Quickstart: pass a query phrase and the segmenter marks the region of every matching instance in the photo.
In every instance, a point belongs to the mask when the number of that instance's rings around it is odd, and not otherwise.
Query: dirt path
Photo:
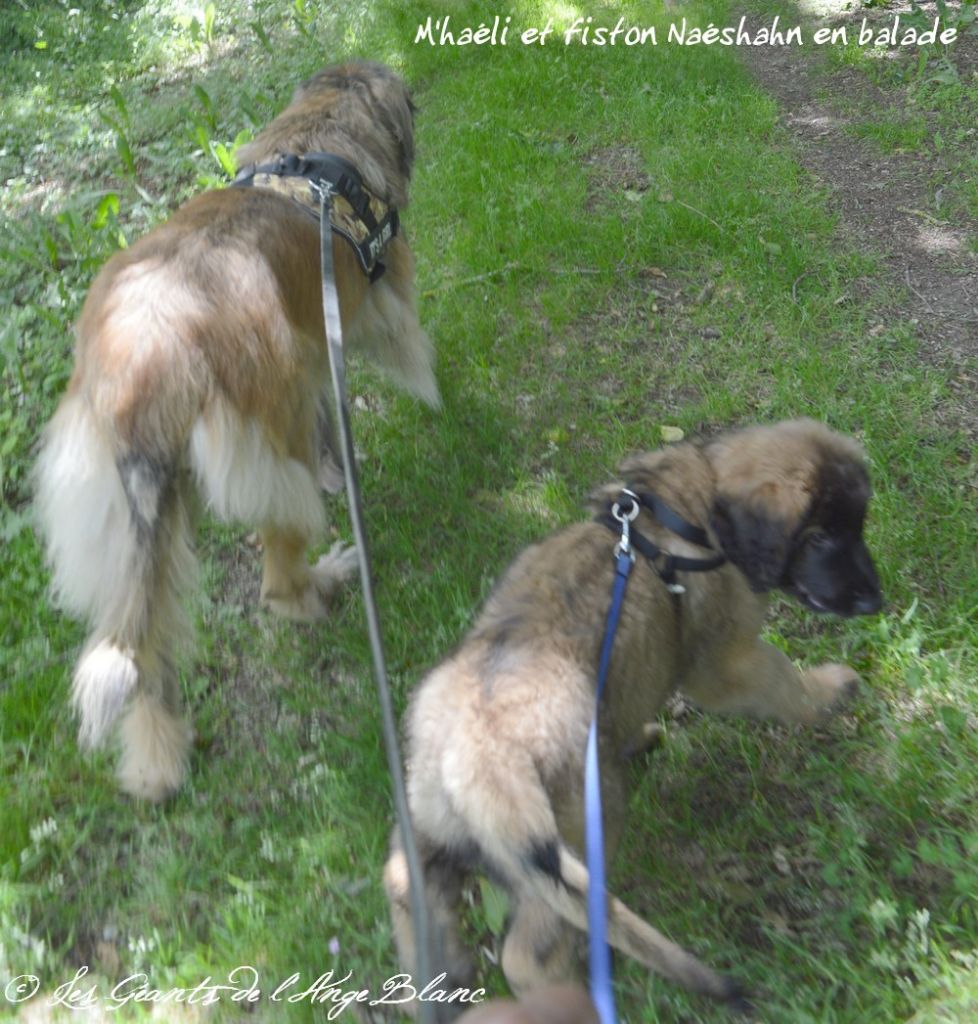
[[[857,71],[844,67],[825,75],[815,59],[793,47],[743,47],[739,52],[759,84],[781,104],[781,124],[789,131],[799,161],[829,190],[840,215],[840,231],[847,243],[882,256],[883,278],[852,282],[854,298],[871,297],[882,283],[897,294],[896,303],[876,310],[880,326],[907,319],[914,321],[925,357],[949,371],[958,406],[954,417],[973,437],[978,436],[978,378],[974,369],[978,353],[978,255],[973,248],[978,226],[941,213],[941,165],[938,157],[905,152],[883,153],[873,143],[858,139],[846,130],[852,119],[845,111],[861,108],[864,117],[879,109],[894,110],[900,98],[876,87]]]

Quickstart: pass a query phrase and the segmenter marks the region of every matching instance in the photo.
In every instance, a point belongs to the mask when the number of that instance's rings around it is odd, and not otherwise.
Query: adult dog
[[[440,988],[467,987],[472,966],[458,934],[459,893],[467,872],[481,868],[508,887],[513,905],[501,966],[516,993],[575,977],[581,929],[586,929],[587,870],[575,851],[583,848],[584,752],[595,699],[595,676],[615,572],[613,503],[630,504],[622,486],[638,495],[631,537],[640,551],[626,591],[599,722],[608,849],[617,844],[626,804],[624,757],[646,741],[644,728],[677,688],[704,709],[811,724],[831,712],[858,684],[854,670],[834,663],[800,672],[783,653],[758,639],[769,591],[781,587],[812,609],[844,615],[876,612],[881,605],[880,586],[861,531],[871,489],[858,444],[808,419],[732,432],[704,446],[683,443],[631,458],[621,466],[623,481],[601,488],[592,499],[598,519],[568,527],[524,551],[507,571],[459,649],[422,680],[406,718],[409,801],[447,980]],[[616,948],[691,990],[736,1004],[738,986],[674,944],[617,900],[609,898],[609,942]],[[396,833],[384,876],[403,968],[412,971],[415,957],[406,866]]]
[[[281,176],[285,164],[310,153],[330,155],[364,209],[389,212],[404,207],[414,154],[412,105],[405,85],[386,66],[356,61],[324,70],[298,87],[290,105],[239,153],[239,165],[252,164],[251,187],[229,188],[197,196],[139,242],[110,259],[93,282],[78,323],[74,370],[65,396],[45,433],[38,465],[37,505],[53,573],[53,590],[66,609],[89,620],[92,629],[74,675],[72,694],[84,747],[101,744],[122,712],[119,785],[132,795],[158,801],[177,790],[185,774],[192,731],[181,715],[176,653],[190,633],[179,600],[193,579],[192,518],[188,501],[192,482],[218,518],[257,524],[263,545],[262,600],[278,613],[297,619],[321,618],[330,595],[355,567],[355,552],[339,545],[310,567],[306,549],[325,532],[321,485],[337,490],[341,479],[331,443],[327,353],[321,298],[318,216],[308,181]],[[434,405],[438,400],[431,348],[415,310],[413,257],[402,235],[373,240],[384,271],[365,272],[362,253],[334,234],[335,275],[346,341],[372,358],[404,387]]]

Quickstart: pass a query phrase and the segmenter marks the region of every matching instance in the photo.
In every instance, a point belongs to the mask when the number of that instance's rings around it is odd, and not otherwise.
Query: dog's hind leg
[[[459,913],[464,872],[460,865],[444,852],[432,852],[422,844],[419,854],[425,879],[426,898],[432,935],[433,970],[436,977],[443,972],[447,977],[437,986],[445,991],[471,987],[475,974],[474,965],[461,939]],[[395,827],[391,841],[391,851],[384,870],[384,881],[400,963],[403,970],[412,975],[412,984],[420,991],[429,980],[416,977],[417,955],[415,931],[411,910],[411,890],[406,858],[401,847],[399,830]],[[440,1020],[452,1020],[461,1010],[452,1004],[445,1004],[439,1008]]]
[[[151,614],[136,655],[141,678],[120,726],[121,755],[116,775],[122,789],[132,795],[155,801],[171,796],[180,786],[186,773],[192,730],[182,717],[179,679],[175,660],[178,645],[191,635],[191,627],[180,604],[180,594],[187,590],[195,568],[191,548],[192,530],[188,481],[184,473],[175,472],[167,485],[155,527],[151,555],[153,563],[146,580],[146,592]]]
[[[298,429],[290,450],[289,442],[275,437],[258,419],[242,417],[226,402],[217,402],[195,422],[191,437],[190,452],[191,463],[208,504],[221,519],[258,524],[264,548],[261,596],[263,603],[287,618],[310,620],[325,618],[329,596],[356,571],[356,550],[338,543],[312,567],[306,561],[306,549],[325,532],[325,515],[315,475],[313,415],[302,438]]]
[[[582,934],[571,926],[545,902],[531,892],[513,893],[514,908],[502,950],[501,965],[508,983],[515,994],[521,995],[544,984],[557,984],[578,981],[582,973],[581,946]]]
[[[102,745],[125,708],[121,733],[123,749],[118,774],[123,789],[133,795],[156,801],[177,790],[185,773],[192,732],[179,713],[179,688],[173,660],[175,647],[190,631],[178,598],[190,585],[195,570],[188,510],[182,483],[173,464],[130,447],[120,454],[99,427],[86,401],[77,396],[65,400],[48,429],[38,468],[37,508],[53,568],[53,588],[62,605],[91,622],[91,633],[73,677],[72,702],[80,717],[79,739],[84,748]]]
[[[260,598],[264,604],[281,616],[301,621],[316,621],[326,617],[330,599],[354,574],[357,566],[356,549],[338,541],[313,565],[307,564],[305,555],[310,538],[299,531],[265,525],[261,531],[263,550],[263,575]]]

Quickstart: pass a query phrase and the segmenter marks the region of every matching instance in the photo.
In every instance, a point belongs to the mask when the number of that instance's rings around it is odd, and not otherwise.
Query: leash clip
[[[621,494],[630,500],[630,506],[627,511],[623,511],[620,502],[616,501],[612,507],[611,514],[614,519],[621,524],[621,538],[614,550],[614,557],[617,558],[626,554],[634,564],[635,554],[631,547],[630,540],[630,525],[638,516],[640,509],[638,497],[629,489],[623,488]]]
[[[321,178],[317,180],[309,179],[309,184],[310,188],[316,197],[322,202],[327,199],[331,199],[340,193],[331,181]]]

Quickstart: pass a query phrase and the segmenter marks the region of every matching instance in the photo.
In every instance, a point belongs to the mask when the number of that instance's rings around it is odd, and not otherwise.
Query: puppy
[[[279,614],[299,620],[323,618],[330,595],[355,569],[355,551],[338,546],[310,567],[306,550],[326,530],[320,484],[337,490],[342,479],[331,444],[327,357],[321,297],[317,207],[267,174],[250,179],[252,186],[208,192],[188,202],[160,227],[109,260],[93,282],[78,323],[74,370],[66,393],[45,433],[37,469],[37,508],[53,576],[53,592],[67,610],[91,623],[90,635],[75,671],[72,692],[83,747],[102,744],[122,713],[119,780],[124,792],[159,801],[178,789],[185,774],[192,731],[181,715],[176,659],[190,632],[179,600],[193,579],[191,491],[194,487],[219,519],[257,524],[263,545],[262,601]],[[266,166],[285,157],[325,151],[353,166],[374,209],[404,208],[414,153],[412,104],[407,89],[395,74],[381,65],[356,62],[324,70],[298,87],[290,105],[239,153],[239,163]],[[333,252],[345,342],[372,358],[408,390],[434,406],[438,401],[431,346],[415,310],[413,257],[402,235],[395,234],[381,255],[385,273],[372,283],[354,246],[333,234]]]
[[[423,679],[406,716],[408,792],[440,954],[443,988],[467,987],[473,968],[458,932],[459,896],[467,873],[480,869],[505,885],[511,896],[511,917],[500,960],[508,982],[517,993],[576,977],[580,930],[586,930],[588,872],[582,860],[584,753],[595,700],[595,678],[615,572],[613,520],[598,519],[568,527],[524,551],[504,575],[458,650]],[[807,419],[732,432],[705,446],[683,443],[631,458],[620,467],[624,481],[604,487],[593,498],[598,517],[605,517],[626,486],[653,504],[662,502],[695,528],[711,552],[661,525],[674,519],[643,504],[631,530],[661,550],[652,562],[640,553],[629,578],[599,720],[604,812],[609,853],[619,838],[627,801],[623,755],[645,744],[648,724],[676,689],[707,710],[770,717],[786,722],[817,723],[858,685],[855,671],[835,663],[800,672],[783,653],[758,639],[770,590],[780,587],[814,610],[846,615],[875,613],[882,605],[877,575],[861,534],[871,487],[857,443]],[[609,898],[610,944],[687,989],[738,1005],[738,986],[669,940],[615,899]],[[403,969],[415,969],[407,867],[396,832],[384,877]],[[674,574],[684,593],[669,593],[668,555],[713,562],[727,560],[718,568]]]

